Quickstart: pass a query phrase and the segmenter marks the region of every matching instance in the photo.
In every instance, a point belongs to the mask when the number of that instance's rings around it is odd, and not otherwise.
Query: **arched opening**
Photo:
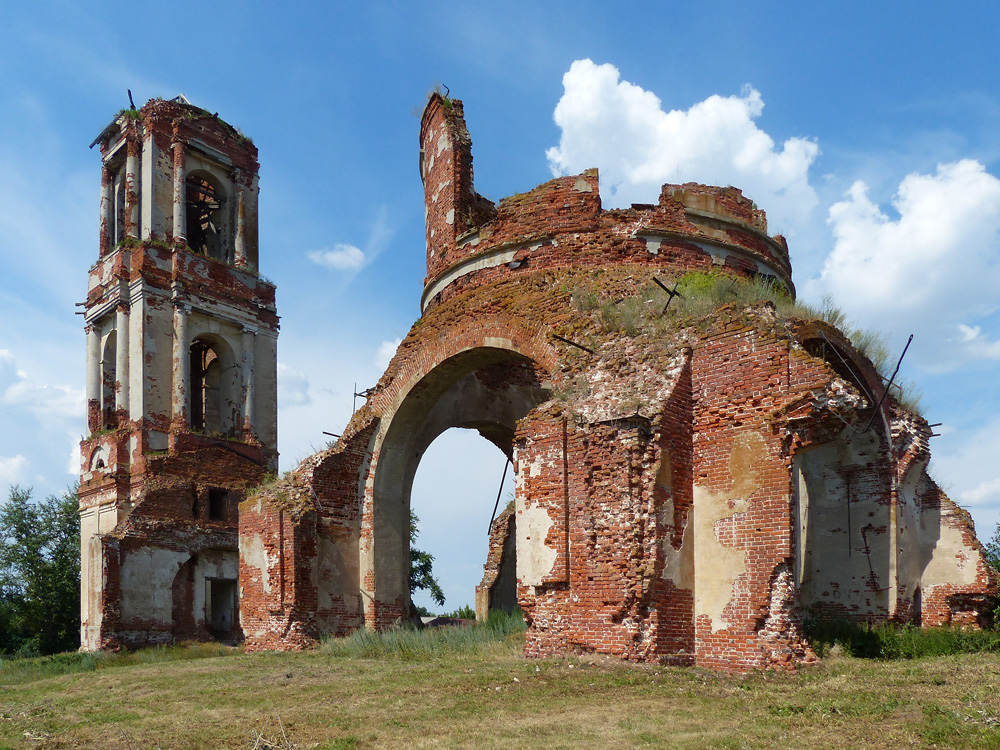
[[[113,429],[117,426],[115,417],[116,399],[116,381],[117,339],[116,332],[112,331],[108,335],[104,344],[101,367],[102,380],[101,385],[101,429]]]
[[[453,428],[445,431],[426,450],[416,471],[411,494],[411,509],[419,519],[419,534],[415,547],[434,556],[433,572],[446,597],[444,605],[438,605],[427,590],[412,591],[413,605],[438,614],[466,607],[476,610],[476,588],[483,582],[484,566],[490,553],[490,520],[499,496],[497,515],[513,500],[514,472],[506,465],[509,457],[495,445],[482,437],[474,430]],[[497,563],[507,575],[493,583],[495,608],[511,609],[516,600],[510,584],[514,554],[503,555],[503,549],[497,551]]]
[[[480,346],[444,360],[411,389],[395,413],[381,442],[372,495],[372,555],[362,555],[361,579],[365,581],[366,621],[370,627],[386,627],[409,612],[409,516],[413,483],[417,468],[426,450],[439,435],[453,427],[473,429],[496,446],[504,456],[511,457],[517,421],[546,399],[548,393],[542,386],[544,372],[531,360],[510,350]],[[447,475],[435,478],[439,488],[451,485],[454,478]],[[466,541],[452,532],[451,544],[457,545]]]
[[[195,171],[188,175],[186,182],[187,236],[187,244],[191,251],[224,262],[231,263],[228,239],[228,214],[227,197],[219,181],[205,171]]]
[[[793,458],[793,476],[797,521],[795,528],[796,562],[795,578],[802,608],[818,617],[854,619],[860,621],[881,621],[891,616],[893,604],[890,600],[891,564],[889,499],[891,490],[888,446],[877,423],[868,431],[856,425],[848,425],[834,440],[798,451]]]
[[[237,422],[236,413],[236,381],[238,373],[231,348],[221,338],[202,336],[192,342],[190,353],[191,413],[191,428],[208,434],[229,435]]]

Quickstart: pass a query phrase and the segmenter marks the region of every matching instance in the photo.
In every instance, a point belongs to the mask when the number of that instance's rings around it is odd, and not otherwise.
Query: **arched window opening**
[[[442,606],[434,601],[428,589],[417,589],[412,592],[412,603],[422,612],[451,613],[466,607],[476,609],[476,588],[484,581],[484,566],[492,562],[497,569],[490,578],[490,590],[486,594],[492,607],[509,610],[516,606],[516,575],[512,550],[491,552],[489,532],[490,520],[499,491],[500,497],[497,515],[501,514],[514,498],[514,472],[508,467],[504,478],[507,458],[494,444],[480,436],[476,430],[453,428],[441,434],[428,448],[421,459],[414,478],[411,494],[411,510],[419,519],[414,548],[433,556],[432,572],[447,598]]]
[[[223,367],[219,355],[209,342],[197,340],[192,344],[190,357],[191,369],[191,425],[193,429],[209,433],[220,433],[225,431],[222,417],[222,385]]]
[[[101,367],[101,429],[114,429],[116,425],[116,361],[117,355],[116,332],[112,331],[107,337],[104,346]]]
[[[226,197],[220,185],[210,177],[202,173],[193,173],[186,180],[187,194],[187,243],[191,251],[221,261],[230,263],[227,241],[227,214]]]

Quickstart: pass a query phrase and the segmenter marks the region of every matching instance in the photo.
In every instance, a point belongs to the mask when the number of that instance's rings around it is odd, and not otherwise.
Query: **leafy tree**
[[[409,583],[411,596],[415,590],[427,590],[434,601],[441,607],[445,602],[445,596],[439,584],[432,573],[433,556],[429,553],[418,550],[414,547],[418,533],[419,519],[411,508],[409,525],[410,551]]]
[[[36,503],[31,501],[31,490],[14,486],[7,501],[0,509],[0,653],[47,654],[76,649],[79,645],[80,611],[80,532],[77,495],[74,491]]]
[[[997,524],[992,537],[984,545],[986,556],[986,562],[996,571],[1000,574],[1000,524]]]

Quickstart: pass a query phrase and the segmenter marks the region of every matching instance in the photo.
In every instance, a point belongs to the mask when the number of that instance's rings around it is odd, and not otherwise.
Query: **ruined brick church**
[[[969,519],[928,476],[930,426],[902,406],[870,362],[840,330],[796,307],[787,244],[767,233],[766,217],[739,189],[665,184],[657,203],[603,210],[596,170],[557,179],[494,204],[474,190],[471,145],[461,101],[433,94],[420,121],[420,173],[425,193],[427,270],[419,317],[376,386],[335,443],[275,481],[266,481],[276,467],[276,313],[273,286],[258,274],[256,148],[235,129],[180,97],[122,113],[98,136],[103,162],[100,254],[92,269],[86,306],[89,436],[82,442],[82,645],[86,650],[210,638],[244,642],[248,649],[294,649],[363,627],[385,629],[410,617],[408,526],[411,485],[422,454],[449,427],[476,429],[511,458],[516,474],[515,506],[496,521],[476,610],[519,604],[528,623],[527,656],[586,650],[630,659],[738,670],[789,666],[812,657],[800,625],[803,616],[975,626],[985,616],[997,588]]]

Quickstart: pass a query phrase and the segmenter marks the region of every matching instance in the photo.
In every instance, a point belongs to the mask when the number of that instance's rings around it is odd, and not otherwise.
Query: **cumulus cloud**
[[[835,242],[819,277],[804,285],[810,297],[829,292],[850,317],[864,325],[889,330],[912,330],[923,340],[922,350],[935,353],[932,368],[948,369],[964,358],[1000,359],[1000,345],[983,326],[970,324],[977,319],[988,325],[997,306],[1000,265],[997,242],[1000,237],[1000,181],[974,159],[939,165],[933,174],[910,173],[900,183],[892,202],[892,215],[873,201],[864,182],[855,182],[842,200],[830,207],[828,220]]]
[[[375,367],[381,371],[385,370],[400,344],[402,340],[398,338],[390,341],[383,341],[379,346],[375,358]]]
[[[316,264],[338,271],[358,271],[367,264],[368,258],[362,250],[355,246],[347,244],[336,244],[333,249],[312,251],[308,252],[308,258]]]
[[[307,375],[303,372],[292,368],[280,362],[277,365],[277,380],[278,402],[279,409],[283,407],[305,406],[313,402],[309,391],[310,383]]]
[[[735,185],[767,211],[772,226],[801,225],[819,200],[809,181],[808,170],[820,151],[815,141],[790,137],[778,150],[774,140],[754,123],[764,108],[760,92],[747,85],[739,96],[711,96],[685,110],[665,111],[658,96],[622,79],[617,68],[609,64],[598,65],[588,59],[575,61],[563,78],[564,94],[555,108],[554,119],[562,131],[559,144],[546,152],[553,175],[573,174],[594,166],[600,169],[602,197],[607,204],[618,206],[656,200],[661,183],[693,181],[721,185]]]
[[[0,456],[0,485],[15,484],[23,480],[28,464],[28,460],[22,455],[19,454],[12,457],[6,457]]]
[[[934,175],[912,173],[903,179],[892,202],[898,218],[891,218],[869,198],[866,184],[856,181],[843,200],[830,207],[829,221],[836,243],[822,270],[821,283],[838,297],[862,299],[862,304],[873,313],[916,310],[933,303],[935,307],[956,304],[964,313],[985,312],[984,300],[995,306],[995,288],[1000,275],[996,245],[1000,223],[1000,181],[974,160],[965,160],[939,165]]]

